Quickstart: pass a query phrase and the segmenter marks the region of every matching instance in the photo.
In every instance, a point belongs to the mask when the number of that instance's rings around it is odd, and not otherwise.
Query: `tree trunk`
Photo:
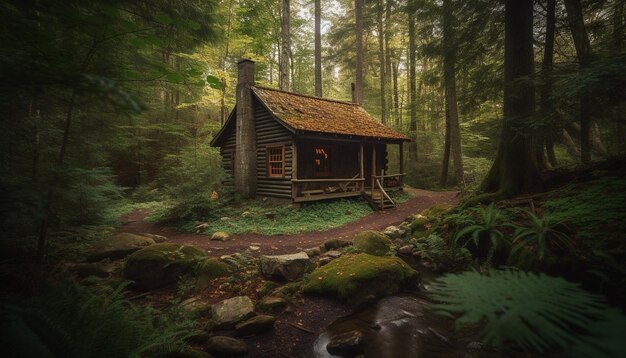
[[[446,125],[446,136],[449,136],[451,150],[454,163],[455,175],[459,186],[464,187],[464,176],[462,154],[460,130],[457,102],[456,89],[456,74],[455,70],[456,56],[456,47],[453,30],[454,22],[453,8],[450,0],[443,0],[443,34],[444,54],[443,58],[444,76],[445,99]],[[442,182],[447,182],[447,178],[442,178]]]
[[[398,63],[392,63],[392,69],[393,91],[393,103],[394,111],[396,118],[396,125],[401,129],[402,119],[402,113],[400,109],[399,93],[398,88]]]
[[[289,91],[290,87],[290,54],[291,50],[290,31],[290,0],[282,0],[281,33],[281,43],[282,41],[279,69],[279,90]]]
[[[364,63],[363,42],[363,0],[355,0],[356,40],[356,62],[355,77],[356,75],[355,84],[355,95],[356,103],[363,105],[363,89],[364,85],[363,70]]]
[[[532,192],[542,188],[542,183],[537,165],[533,138],[515,129],[516,125],[534,114],[534,93],[532,84],[528,81],[515,81],[522,77],[533,75],[533,0],[505,0],[505,15],[504,94],[504,112],[502,133],[498,151],[494,162],[487,177],[483,183],[482,188],[487,192],[496,192],[495,196],[510,197],[520,193]]]
[[[409,74],[408,78],[409,84],[408,88],[409,92],[410,123],[409,128],[409,138],[412,140],[409,144],[409,162],[414,164],[418,161],[417,144],[417,120],[416,79],[416,57],[415,12],[411,10],[408,15],[409,39]]]
[[[591,61],[591,48],[588,36],[583,19],[582,8],[580,0],[564,0],[570,30],[574,41],[580,69],[588,68]],[[591,158],[590,143],[590,107],[589,94],[580,94],[580,128],[581,162],[589,162]]]
[[[444,138],[444,147],[441,173],[440,186],[443,188],[447,186],[448,178],[449,167],[450,151],[450,127],[449,114],[447,111],[445,115],[446,123],[446,128]]]
[[[224,54],[221,65],[222,75],[221,79],[220,79],[222,87],[221,89],[220,110],[220,122],[222,126],[225,123],[227,115],[227,109],[225,103],[227,88],[225,75],[226,71],[226,63],[228,59],[229,53],[230,37],[232,24],[232,20],[234,5],[234,0],[230,0],[229,7],[229,12],[227,24],[225,43]]]
[[[378,0],[377,13],[377,19],[378,43],[379,51],[378,55],[380,68],[380,74],[379,78],[380,86],[381,119],[382,124],[387,124],[386,101],[386,93],[385,86],[386,82],[385,69],[386,69],[385,62],[384,42],[383,21],[383,0]]]
[[[384,33],[385,41],[385,67],[386,65],[385,74],[386,83],[385,85],[386,91],[385,95],[386,97],[386,101],[388,117],[392,119],[388,122],[393,122],[397,124],[398,121],[397,116],[397,111],[391,110],[392,106],[392,95],[390,79],[392,78],[392,63],[391,52],[390,39],[393,35],[391,32],[391,16],[392,0],[386,0],[385,7]]]
[[[321,0],[315,0],[315,95],[322,98],[322,76],[321,53]]]
[[[556,5],[556,0],[547,0],[546,29],[544,52],[542,66],[543,76],[545,83],[542,87],[540,97],[541,97],[540,110],[543,115],[551,122],[547,128],[544,139],[546,152],[549,162],[552,167],[556,166],[557,162],[554,150],[554,139],[556,130],[554,120],[552,119],[553,115],[552,92],[552,80],[551,73],[553,69],[554,46],[556,17],[555,13]],[[543,149],[541,152],[543,158]]]

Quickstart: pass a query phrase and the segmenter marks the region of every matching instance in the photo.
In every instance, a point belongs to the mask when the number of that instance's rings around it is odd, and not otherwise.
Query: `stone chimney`
[[[248,59],[241,59],[238,63],[238,83],[236,89],[236,139],[235,168],[234,179],[236,192],[243,198],[254,198],[256,194],[257,178],[257,170],[256,165],[257,160],[256,135],[252,94],[250,87],[254,85],[255,69],[255,63]]]

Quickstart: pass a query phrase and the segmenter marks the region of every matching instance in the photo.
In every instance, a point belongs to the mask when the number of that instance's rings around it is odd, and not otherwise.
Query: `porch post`
[[[360,144],[360,145],[359,166],[360,164],[360,179],[364,179],[364,146],[362,141]],[[363,181],[361,181],[361,192],[363,192],[365,187],[365,182]]]
[[[372,145],[372,176],[376,176],[376,145],[374,142]],[[372,181],[372,189],[373,189],[375,184],[373,178]]]
[[[298,171],[297,164],[298,159],[297,153],[298,155],[297,148],[297,139],[292,142],[292,179],[296,179],[298,178],[297,171]],[[297,183],[292,181],[292,192],[291,196],[293,201],[296,197],[297,195]]]

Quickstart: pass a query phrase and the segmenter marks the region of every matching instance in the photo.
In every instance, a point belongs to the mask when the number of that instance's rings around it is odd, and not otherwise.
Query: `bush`
[[[385,235],[379,232],[375,231],[364,231],[354,236],[353,242],[354,248],[368,254],[378,256],[382,256],[386,255],[390,251],[392,244],[391,240]]]
[[[444,271],[455,272],[465,270],[471,264],[472,258],[468,250],[447,242],[441,236],[432,234],[424,238],[413,239],[412,242],[419,253],[422,260],[427,261],[437,266],[437,271]]]

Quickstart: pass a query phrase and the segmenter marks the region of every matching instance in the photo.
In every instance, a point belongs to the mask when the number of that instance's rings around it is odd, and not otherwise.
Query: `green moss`
[[[363,231],[355,236],[353,242],[355,248],[365,253],[378,256],[382,256],[387,254],[390,251],[392,244],[391,240],[385,235],[379,232],[373,231]]]
[[[259,290],[259,294],[262,296],[265,296],[270,293],[274,290],[278,288],[280,285],[277,283],[273,281],[266,281],[261,287]]]
[[[452,206],[445,204],[437,204],[433,206],[422,211],[420,214],[425,217],[429,219],[432,219],[451,209]]]
[[[412,233],[419,232],[426,232],[427,230],[426,226],[425,225],[429,222],[428,218],[420,214],[413,216],[414,220],[411,222],[410,227]]]
[[[362,253],[360,254],[346,254],[324,266],[317,269],[308,276],[303,285],[303,292],[307,294],[320,294],[329,295],[343,301],[357,304],[365,302],[371,299],[395,293],[399,291],[403,286],[416,283],[419,277],[418,273],[397,257],[382,257]]]
[[[292,282],[282,286],[274,291],[271,295],[287,298],[292,296],[301,289],[303,283],[300,281],[295,281],[297,282]]]
[[[176,261],[182,263],[191,263],[199,259],[207,257],[206,253],[196,247],[172,243],[162,243],[158,244],[155,244],[135,252],[128,257],[129,262],[133,260],[150,261],[166,263],[173,261]]]

